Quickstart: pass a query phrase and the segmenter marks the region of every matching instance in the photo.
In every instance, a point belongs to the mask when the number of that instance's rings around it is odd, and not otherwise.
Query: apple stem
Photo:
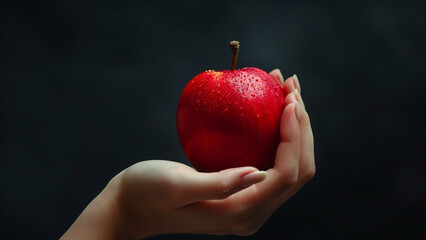
[[[236,69],[236,65],[239,49],[239,42],[237,41],[232,41],[231,40],[230,45],[233,55],[232,66],[232,70],[235,70]]]

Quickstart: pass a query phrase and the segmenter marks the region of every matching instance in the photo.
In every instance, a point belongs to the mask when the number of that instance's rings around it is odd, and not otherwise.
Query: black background
[[[279,67],[286,78],[297,72],[302,86],[302,94],[311,117],[315,138],[317,173],[314,179],[275,213],[258,233],[244,239],[320,239],[385,237],[403,239],[420,239],[425,236],[425,196],[424,192],[425,142],[424,96],[426,75],[425,1],[321,1],[248,1],[170,2],[160,1],[123,3],[60,1],[23,3],[16,1],[2,2],[1,9],[1,146],[0,150],[1,208],[1,239],[42,239],[59,238],[87,205],[114,175],[134,163],[146,159],[168,159],[187,163],[176,134],[175,116],[178,99],[187,82],[200,72],[210,69],[220,70],[230,68],[231,54],[228,44],[230,40],[240,40],[241,46],[238,67],[253,66],[269,71]],[[151,239],[238,239],[234,236],[167,235]]]

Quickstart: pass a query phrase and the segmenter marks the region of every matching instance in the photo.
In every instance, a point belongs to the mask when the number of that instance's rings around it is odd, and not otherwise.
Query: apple
[[[285,97],[280,83],[269,74],[261,69],[250,67],[235,70],[239,47],[238,41],[231,41],[231,47],[233,53],[232,70],[213,71],[209,70],[201,73],[193,78],[184,89],[179,101],[177,111],[177,129],[180,142],[186,156],[195,169],[202,172],[208,172],[219,171],[224,169],[245,166],[252,166],[265,171],[273,166],[277,147],[280,141],[280,121],[284,106]]]

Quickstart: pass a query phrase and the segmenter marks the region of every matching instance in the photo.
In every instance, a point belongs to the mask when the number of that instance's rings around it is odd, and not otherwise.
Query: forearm
[[[117,194],[111,188],[107,186],[84,210],[68,230],[61,238],[61,240],[81,239],[106,240],[125,240],[130,239],[123,230],[124,220],[118,201]]]

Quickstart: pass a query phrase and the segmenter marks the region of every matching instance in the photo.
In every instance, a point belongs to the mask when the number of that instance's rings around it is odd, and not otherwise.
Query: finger
[[[227,169],[219,172],[209,173],[194,172],[191,174],[186,174],[186,176],[181,178],[182,193],[184,193],[184,205],[194,202],[206,200],[223,199],[241,190],[261,181],[265,180],[268,176],[267,172],[263,171],[259,171],[253,167],[243,167],[237,168]]]
[[[286,105],[293,103],[297,103],[298,101],[296,97],[295,92],[292,92],[288,94],[287,93],[284,103]]]
[[[300,175],[299,176],[299,181],[301,185],[305,184],[308,181],[314,176],[316,169],[315,165],[314,148],[314,139],[312,130],[309,116],[304,106],[303,100],[299,92],[295,90],[295,97],[302,106],[300,123],[301,129],[301,155],[299,171]]]
[[[315,174],[316,170],[314,152],[314,141],[313,134],[308,113],[304,107],[302,107],[301,112],[300,127],[301,125],[301,150],[299,168],[298,182],[290,189],[282,194],[282,196],[274,203],[275,207],[279,207],[280,205],[291,197],[297,192],[299,191],[302,186],[312,179]],[[296,99],[303,104],[303,101],[298,90],[294,94]]]
[[[300,126],[299,122],[301,111],[299,103],[295,102],[289,102],[287,106],[284,110],[281,120],[280,131],[281,141],[279,145],[277,150],[275,162],[274,169],[282,173],[289,171],[289,173],[294,173],[294,171],[290,170],[288,165],[294,166],[298,166],[298,161],[300,153]]]
[[[300,128],[298,119],[300,115],[300,107],[298,103],[291,103],[284,109],[281,121],[280,133],[281,135],[281,141],[277,149],[274,168],[268,170],[269,177],[268,180],[258,184],[244,191],[247,204],[252,205],[265,204],[276,199],[285,191],[296,183],[298,178],[300,151]]]
[[[287,95],[285,101],[285,105],[294,102],[298,102],[301,106],[301,116],[300,120],[301,136],[301,152],[299,168],[299,176],[298,183],[302,185],[312,178],[315,172],[314,152],[314,148],[313,135],[311,126],[309,116],[307,112],[302,98],[297,88],[296,88],[294,92]]]
[[[283,90],[285,96],[286,96],[291,93],[295,91],[297,88],[300,93],[300,85],[296,75],[292,75],[294,76],[288,78],[284,83]]]
[[[295,73],[293,76],[294,82],[296,89],[298,89],[299,92],[301,92],[301,88],[299,80],[297,75]]]
[[[273,78],[277,80],[280,84],[282,86],[284,85],[284,81],[281,71],[279,69],[275,69],[271,71],[270,74]]]
[[[302,109],[305,109],[305,105],[300,93],[301,92],[297,89],[295,89],[294,94],[296,99],[301,105]]]

